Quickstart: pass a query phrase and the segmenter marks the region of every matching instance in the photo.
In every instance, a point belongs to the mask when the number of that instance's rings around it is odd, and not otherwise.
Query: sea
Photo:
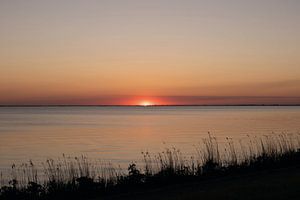
[[[217,139],[220,144],[225,143],[227,138],[231,138],[236,141],[246,140],[250,137],[261,137],[274,134],[300,134],[300,106],[294,106],[56,106],[41,106],[39,107],[0,107],[0,172],[10,168],[14,164],[19,165],[31,161],[35,163],[41,163],[49,159],[60,159],[63,155],[68,157],[84,156],[90,159],[99,160],[125,166],[132,162],[138,162],[142,157],[142,152],[148,152],[154,155],[168,148],[175,148],[188,155],[193,154],[198,146],[209,134]]]

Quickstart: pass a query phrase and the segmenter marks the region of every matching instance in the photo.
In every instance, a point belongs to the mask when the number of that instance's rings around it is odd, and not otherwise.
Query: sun
[[[144,107],[149,106],[155,105],[151,102],[149,101],[142,101],[140,104],[140,106],[146,106]]]

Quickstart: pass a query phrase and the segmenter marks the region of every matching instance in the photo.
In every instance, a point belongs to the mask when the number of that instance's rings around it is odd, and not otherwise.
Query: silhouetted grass
[[[173,148],[168,148],[164,151],[153,156],[148,152],[142,152],[143,158],[143,162],[139,168],[136,163],[131,163],[128,168],[128,173],[109,163],[92,162],[84,156],[72,158],[65,156],[58,160],[47,160],[43,165],[44,170],[41,174],[31,160],[28,164],[18,166],[12,165],[11,172],[11,177],[8,183],[4,184],[2,172],[1,175],[1,183],[0,198],[5,200],[16,199],[64,199],[68,198],[78,199],[118,193],[124,191],[133,191],[149,187],[158,187],[166,184],[181,183],[187,181],[199,181],[208,179],[212,177],[224,176],[234,174],[244,173],[266,169],[297,165],[300,165],[300,139],[299,135],[290,135],[284,134],[259,137],[248,137],[248,141],[240,141],[235,144],[231,138],[226,138],[227,141],[224,148],[220,148],[217,139],[209,133],[207,138],[203,139],[202,143],[196,146],[196,151],[195,155],[188,158],[183,155],[180,150]]]

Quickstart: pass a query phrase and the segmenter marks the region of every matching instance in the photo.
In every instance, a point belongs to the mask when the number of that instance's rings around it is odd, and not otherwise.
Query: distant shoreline
[[[236,107],[241,106],[250,107],[259,106],[263,107],[272,106],[287,106],[285,107],[294,106],[300,106],[300,104],[231,104],[220,104],[216,105],[210,104],[184,104],[164,105],[150,105],[146,106],[140,105],[67,105],[61,104],[63,105],[0,105],[0,107],[212,107],[210,106],[219,107]]]

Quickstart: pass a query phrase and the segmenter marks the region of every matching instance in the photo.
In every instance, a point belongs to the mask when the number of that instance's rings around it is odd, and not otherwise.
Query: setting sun
[[[152,102],[148,101],[142,101],[140,104],[140,106],[150,106],[154,105]]]

